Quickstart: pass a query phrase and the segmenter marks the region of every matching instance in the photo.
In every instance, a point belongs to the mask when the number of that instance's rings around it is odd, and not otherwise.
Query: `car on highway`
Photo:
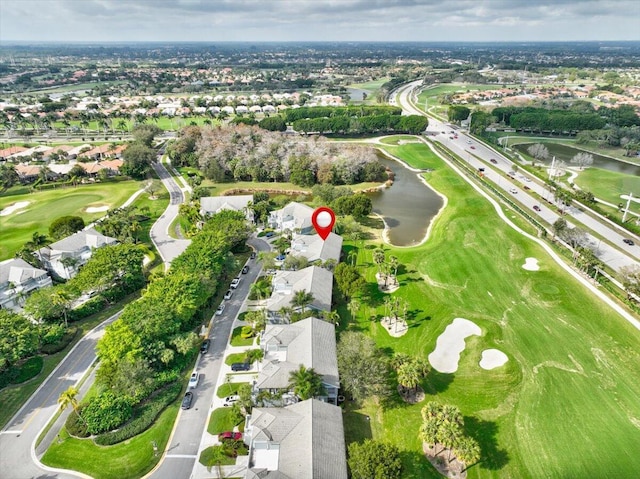
[[[231,298],[233,295],[233,290],[230,289],[226,291],[224,295],[224,299],[227,300],[231,299]]]
[[[223,303],[221,303],[218,307],[215,313],[217,316],[222,315],[225,309],[225,304]]]
[[[208,352],[210,345],[210,341],[209,339],[205,339],[202,343],[200,347],[200,353],[205,354]]]
[[[525,185],[523,187],[524,190],[530,190],[531,188],[529,186]]]
[[[498,163],[496,159],[492,158],[491,157],[490,161],[492,164],[496,164]]]
[[[242,269],[241,273],[243,274],[247,274],[249,271],[249,266],[247,265],[245,265]]]
[[[633,240],[626,238],[622,240],[624,241],[623,242],[627,244],[628,245],[633,246],[635,244]]]
[[[479,167],[478,170],[480,172],[485,172],[485,168],[483,167]]]
[[[233,363],[231,366],[231,370],[234,371],[249,371],[251,367],[251,363]]]
[[[194,371],[191,375],[188,384],[188,389],[193,389],[197,387],[200,379],[200,375],[198,372]]]
[[[239,286],[241,280],[240,277],[236,277],[238,278],[235,278],[231,281],[230,288],[235,289]]]
[[[471,145],[473,146],[470,146],[470,149],[475,150],[476,149],[475,146]]]
[[[187,391],[184,396],[182,402],[181,407],[183,410],[187,410],[191,407],[193,399],[193,393],[189,391]]]
[[[231,395],[225,398],[224,403],[224,407],[229,407],[231,406],[239,400],[239,396],[236,394],[232,395]]]
[[[242,440],[243,433],[239,432],[226,431],[219,434],[218,437],[219,441],[230,441],[228,440],[237,441]]]
[[[534,205],[533,208],[536,212],[540,212],[541,210],[541,209],[538,205]]]
[[[517,189],[513,188],[510,188],[509,192],[513,194],[517,194],[518,190],[517,192]]]

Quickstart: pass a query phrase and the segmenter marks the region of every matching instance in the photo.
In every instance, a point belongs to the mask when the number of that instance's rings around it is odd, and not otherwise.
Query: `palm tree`
[[[479,460],[481,456],[481,450],[476,440],[470,437],[463,437],[458,442],[455,448],[455,454],[459,460],[465,463],[465,468],[461,472],[465,471]]]
[[[354,319],[356,318],[356,314],[360,311],[361,305],[360,301],[356,299],[352,299],[348,304],[347,306],[351,315],[351,318]]]
[[[305,312],[307,306],[314,301],[314,297],[312,293],[308,292],[305,290],[300,290],[294,292],[292,301],[290,302],[296,307],[301,308],[303,313]]]
[[[67,314],[69,309],[71,298],[70,292],[58,286],[53,294],[52,292],[51,299],[53,306],[58,306],[62,308],[63,316],[65,324],[65,328],[69,327],[68,326],[68,319]]]
[[[223,446],[212,446],[210,450],[211,451],[208,456],[208,460],[206,466],[209,472],[210,472],[212,466],[217,466],[218,472],[218,478],[224,478],[224,472],[223,474],[222,464],[227,458]]]
[[[399,385],[405,390],[408,389],[417,390],[421,377],[420,373],[414,362],[410,361],[403,364],[398,368],[397,373],[397,377]]]
[[[82,422],[86,424],[84,420],[80,414],[78,408],[78,404],[77,397],[80,391],[72,385],[71,387],[61,393],[58,399],[58,403],[60,406],[61,411],[63,411],[69,406],[71,406]]]
[[[291,371],[290,374],[289,386],[300,400],[304,400],[319,396],[326,394],[325,388],[322,383],[322,376],[316,372],[313,368],[307,368],[301,364],[298,370]]]
[[[39,233],[37,231],[32,234],[32,240],[25,245],[32,250],[37,252],[39,261],[42,266],[43,264],[42,257],[40,249],[45,246],[49,243],[47,236]]]
[[[376,265],[377,265],[379,274],[382,274],[382,265],[384,264],[385,260],[385,255],[384,250],[381,247],[377,248],[373,251],[373,260]]]
[[[340,317],[339,313],[338,312],[334,310],[335,311],[326,311],[322,312],[322,317],[325,321],[329,322],[334,325],[339,325]]]
[[[460,426],[454,423],[450,422],[445,422],[439,427],[437,435],[438,440],[443,446],[449,450],[448,460],[451,461],[451,455],[452,449],[455,447],[462,436],[462,432]]]
[[[355,249],[351,249],[347,254],[347,261],[353,263],[351,264],[355,267],[356,265],[358,253],[359,252]]]
[[[430,418],[427,420],[425,420],[421,426],[419,433],[419,438],[424,442],[434,449],[434,453],[439,442],[438,438],[439,424],[435,418]]]
[[[61,265],[62,264],[66,271],[68,276],[70,276],[70,275],[69,271],[74,268],[78,264],[79,260],[79,259],[76,258],[71,256],[64,256],[60,261]]]
[[[397,277],[397,272],[399,265],[398,257],[392,255],[392,256],[389,257],[389,266],[392,271],[393,269],[393,274],[394,282],[397,286],[398,282]]]

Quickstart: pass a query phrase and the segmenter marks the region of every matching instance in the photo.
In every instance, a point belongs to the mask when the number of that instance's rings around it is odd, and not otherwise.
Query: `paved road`
[[[194,391],[194,400],[191,410],[180,410],[170,442],[167,447],[165,456],[158,467],[149,477],[156,479],[187,479],[191,476],[196,460],[203,434],[207,434],[206,429],[211,403],[217,389],[217,382],[234,321],[249,292],[250,286],[255,280],[260,272],[262,266],[255,260],[249,260],[247,264],[250,268],[248,273],[240,276],[242,280],[231,299],[225,301],[226,306],[222,316],[213,315],[209,336],[211,342],[209,352],[199,358],[195,368],[201,375],[200,383]],[[253,238],[248,241],[257,251],[269,251],[269,245],[261,239]]]
[[[172,223],[179,213],[179,206],[184,200],[184,194],[174,179],[162,164],[160,160],[162,153],[158,155],[158,161],[153,163],[153,167],[170,194],[170,203],[166,210],[154,224],[151,229],[150,236],[164,263],[167,270],[172,260],[184,252],[191,240],[181,240],[172,238],[169,234],[169,229]]]
[[[430,117],[428,131],[433,134],[432,139],[442,144],[465,160],[474,168],[484,167],[486,176],[508,195],[513,195],[514,199],[528,210],[532,216],[537,216],[552,225],[560,216],[551,205],[532,196],[525,190],[524,186],[553,202],[553,194],[549,192],[541,182],[525,173],[516,175],[516,180],[502,177],[496,171],[506,173],[513,170],[514,163],[495,150],[469,136],[459,128]],[[619,271],[623,266],[637,265],[640,258],[640,247],[637,241],[635,246],[629,246],[623,243],[623,239],[633,236],[618,227],[604,223],[573,207],[568,207],[564,217],[570,227],[583,225],[601,236],[605,240],[601,240],[588,233],[588,240],[596,250],[597,257],[614,270]],[[400,106],[410,114],[423,114],[423,112],[415,107],[411,100],[412,93],[420,82],[413,82],[400,88],[395,98]],[[454,130],[458,138],[450,139]],[[540,212],[534,211],[534,206],[539,206]],[[490,163],[492,158],[496,160],[497,164]],[[532,181],[525,181],[527,177]],[[577,222],[572,222],[573,217]]]
[[[104,333],[105,327],[119,317],[120,312],[95,328],[82,338],[0,433],[0,479],[53,478],[74,478],[79,476],[68,473],[48,471],[36,464],[34,459],[44,453],[48,444],[45,439],[36,452],[33,450],[35,442],[41,431],[52,418],[58,409],[57,401],[61,393],[78,382],[86,373],[96,359],[95,347],[98,340]],[[51,429],[51,435],[55,435],[66,415],[63,415]]]

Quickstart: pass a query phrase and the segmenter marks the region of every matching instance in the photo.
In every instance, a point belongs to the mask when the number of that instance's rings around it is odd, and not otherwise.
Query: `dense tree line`
[[[400,116],[387,114],[375,115],[358,117],[354,118],[345,116],[327,117],[295,120],[292,124],[293,129],[298,132],[307,133],[334,134],[358,134],[381,133],[398,133],[419,134],[425,131],[428,125],[428,120],[425,116],[419,115]]]
[[[314,107],[305,107],[288,109],[283,112],[283,116],[286,123],[291,123],[297,120],[303,119],[326,118],[332,117],[361,118],[368,116],[393,115],[398,116],[402,114],[402,108],[385,105],[373,106],[366,106],[327,107],[318,106]]]
[[[123,164],[121,168],[122,173],[135,179],[142,179],[146,178],[151,169],[151,164],[155,159],[155,151],[152,147],[154,137],[162,131],[157,126],[153,125],[140,124],[135,126],[132,131],[135,140],[124,151],[122,155],[123,159]]]
[[[599,113],[576,112],[569,110],[548,110],[543,108],[523,107],[498,107],[493,110],[492,114],[499,122],[503,122],[516,129],[524,129],[536,131],[575,131],[599,129],[605,127],[606,121]]]
[[[97,348],[100,365],[96,375],[96,384],[100,393],[92,398],[81,414],[87,423],[88,431],[95,434],[119,427],[130,418],[135,407],[156,390],[179,379],[197,347],[199,339],[193,331],[201,321],[197,312],[208,303],[225,271],[232,269],[232,249],[244,243],[249,234],[243,213],[227,211],[209,219],[200,234],[196,235],[187,250],[173,262],[170,271],[149,284],[145,293],[140,299],[127,305],[119,319],[107,328],[104,336],[99,342]]]
[[[311,186],[317,183],[352,184],[367,181],[385,181],[386,176],[373,149],[367,147],[332,143],[321,137],[305,138],[266,131],[259,128],[240,125],[228,128],[201,128],[201,137],[197,142],[195,153],[201,170],[207,178],[220,182],[232,180],[241,181],[288,181],[301,186]]]

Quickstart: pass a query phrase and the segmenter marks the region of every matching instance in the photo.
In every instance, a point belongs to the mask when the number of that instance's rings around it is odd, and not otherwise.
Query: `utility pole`
[[[553,156],[551,165],[549,171],[549,179],[551,180],[553,174],[555,162],[555,156]]]

